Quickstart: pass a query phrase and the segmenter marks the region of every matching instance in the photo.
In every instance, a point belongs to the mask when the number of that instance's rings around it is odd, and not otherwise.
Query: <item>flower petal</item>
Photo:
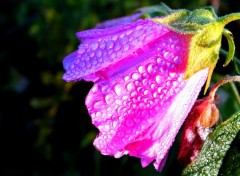
[[[112,76],[107,74],[99,71],[106,68],[109,68],[109,66],[114,64],[127,58],[127,63],[133,62],[137,62],[133,60],[129,61],[129,55],[131,59],[132,56],[137,54],[141,51],[147,50],[148,44],[153,42],[164,35],[170,31],[162,25],[161,25],[150,20],[137,20],[139,21],[130,24],[124,25],[119,26],[106,29],[94,29],[81,32],[77,33],[78,38],[82,40],[78,50],[71,54],[65,57],[63,62],[64,68],[66,72],[63,77],[64,80],[69,81],[79,80],[84,79],[90,81],[95,81],[102,78],[108,78]],[[111,75],[119,70],[112,70]],[[122,69],[122,67],[118,69]]]
[[[100,131],[99,136],[95,139],[94,144],[101,152],[102,154],[120,157],[124,154],[129,154],[137,157],[142,158],[142,165],[145,166],[156,158],[155,168],[159,170],[162,166],[161,161],[166,155],[179,129],[197,96],[206,79],[207,71],[198,73],[189,80],[183,80],[183,77],[186,65],[190,40],[191,35],[183,35],[170,31],[162,36],[148,44],[144,50],[141,48],[129,56],[108,68],[101,70],[101,75],[109,75],[108,79],[105,78],[97,80],[86,98],[86,104],[93,123]]]

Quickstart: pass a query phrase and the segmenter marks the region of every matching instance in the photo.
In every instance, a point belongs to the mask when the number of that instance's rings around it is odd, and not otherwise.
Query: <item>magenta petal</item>
[[[105,29],[95,29],[77,33],[77,37],[82,41],[78,50],[66,57],[63,62],[64,68],[66,72],[62,78],[67,81],[83,80],[96,82],[86,98],[86,104],[93,123],[99,130],[99,134],[93,143],[100,151],[103,155],[112,155],[116,157],[120,157],[125,154],[141,158],[142,166],[147,166],[150,162],[155,161],[154,166],[157,170],[161,170],[165,163],[165,159],[178,131],[196,99],[207,77],[208,70],[204,70],[197,73],[188,80],[184,80],[183,77],[187,63],[191,35],[182,35],[150,20],[139,20],[136,22]]]
[[[153,42],[170,31],[167,28],[150,20],[137,20],[139,21],[130,24],[124,25],[119,26],[106,29],[94,29],[81,32],[77,33],[78,38],[83,42],[79,45],[79,49],[75,52],[65,57],[63,62],[64,68],[66,72],[62,78],[67,81],[72,81],[79,80],[83,79],[91,81],[95,81],[99,79],[103,79],[111,77],[111,75],[120,70],[114,70],[108,74],[101,72],[97,72],[103,69],[108,68],[109,66],[119,62],[128,57],[127,62],[130,62],[129,58],[133,58],[130,56],[138,54],[137,51],[144,50],[148,49],[148,44]]]
[[[197,97],[206,79],[207,74],[207,70],[202,71],[194,75],[188,80],[183,80],[188,54],[190,39],[190,35],[182,35],[170,31],[162,36],[150,42],[143,48],[136,50],[134,54],[130,54],[120,61],[111,65],[111,66],[96,73],[103,75],[101,79],[96,80],[86,99],[86,104],[93,123],[100,131],[99,136],[95,139],[94,144],[100,151],[103,155],[113,155],[116,157],[120,157],[125,154],[141,158],[143,167],[147,165],[155,159],[154,167],[159,171],[164,165],[164,159],[175,138],[176,135]]]

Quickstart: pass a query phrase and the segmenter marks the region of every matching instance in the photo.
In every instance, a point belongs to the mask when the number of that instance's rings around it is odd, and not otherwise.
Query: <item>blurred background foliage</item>
[[[161,174],[157,173],[151,165],[142,170],[139,159],[127,156],[117,159],[107,156],[103,156],[93,147],[92,142],[98,132],[92,124],[84,103],[85,97],[92,86],[92,83],[83,82],[67,83],[62,80],[63,71],[62,60],[68,54],[77,49],[79,42],[75,36],[75,32],[91,28],[101,21],[131,14],[135,9],[145,6],[160,4],[159,0],[30,0],[2,0],[0,7],[0,70],[1,74],[0,83],[0,176],[25,176],[29,175],[38,176],[44,175],[49,176],[55,175],[72,176],[98,176],[103,175],[120,176],[175,175],[179,175],[181,168],[176,159],[178,140],[173,144],[167,165]],[[233,12],[240,12],[240,2],[227,0],[165,0],[164,2],[172,8],[185,8],[192,9],[207,5],[213,5],[218,14],[222,15]],[[221,103],[219,108],[224,119],[239,109],[239,104],[236,100],[233,89],[234,85],[226,85],[219,90]],[[237,75],[233,62],[226,68],[221,67],[225,58],[221,55],[212,81],[215,82],[227,74],[232,75]],[[240,22],[233,22],[227,26],[233,33],[237,49],[236,54],[239,58],[240,44]],[[227,43],[223,38],[223,46],[227,50]]]

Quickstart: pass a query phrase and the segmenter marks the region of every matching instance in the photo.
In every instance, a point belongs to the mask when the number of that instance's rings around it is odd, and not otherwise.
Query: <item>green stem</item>
[[[233,61],[235,69],[238,75],[239,74],[240,76],[240,70],[239,70],[237,62],[238,60],[234,59]],[[240,61],[239,60],[239,65],[240,65]]]
[[[225,25],[231,22],[236,20],[240,20],[240,13],[231,13],[233,14],[229,14],[219,18],[217,21],[224,25]]]
[[[238,107],[240,108],[240,96],[236,86],[233,82],[230,82],[230,85],[236,98],[238,103]]]

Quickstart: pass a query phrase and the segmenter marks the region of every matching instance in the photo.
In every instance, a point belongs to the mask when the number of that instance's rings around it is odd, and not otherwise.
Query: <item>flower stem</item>
[[[215,94],[218,88],[221,86],[226,83],[235,81],[240,82],[240,76],[228,76],[223,79],[219,81],[214,85],[209,94],[209,98],[210,96],[213,100],[215,95]],[[240,99],[239,94],[236,88],[236,86],[234,90],[233,88],[234,92],[235,96],[236,94],[237,100],[240,104]]]
[[[236,97],[238,104],[239,109],[240,107],[240,96],[236,86],[233,82],[230,82],[230,85],[232,89],[234,94]]]

